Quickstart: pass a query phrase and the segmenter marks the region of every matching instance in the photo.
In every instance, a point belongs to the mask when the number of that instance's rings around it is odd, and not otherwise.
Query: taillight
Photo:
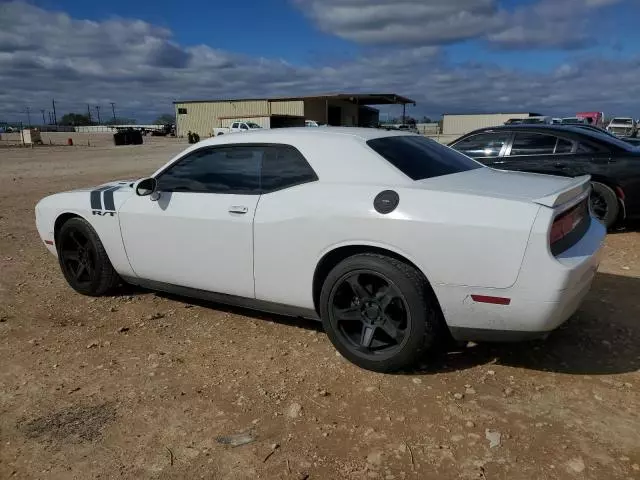
[[[589,218],[588,207],[588,199],[585,200],[559,215],[555,218],[551,227],[549,235],[549,240],[552,252],[556,254],[568,248],[571,245],[563,245],[563,240],[567,240],[572,233],[577,232],[577,228],[585,222]]]

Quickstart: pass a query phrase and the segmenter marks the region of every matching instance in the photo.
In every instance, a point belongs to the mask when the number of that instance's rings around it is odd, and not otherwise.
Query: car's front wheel
[[[389,372],[410,367],[418,361],[433,344],[438,330],[439,310],[429,292],[427,283],[422,274],[410,265],[394,258],[376,254],[358,254],[344,260],[331,270],[324,283],[320,297],[320,312],[324,328],[331,342],[344,357],[362,368],[380,372]]]
[[[94,229],[87,221],[78,217],[70,219],[63,224],[57,236],[57,247],[60,266],[67,282],[73,289],[82,294],[92,296],[104,295],[117,286],[120,280],[109,259],[103,245]]]

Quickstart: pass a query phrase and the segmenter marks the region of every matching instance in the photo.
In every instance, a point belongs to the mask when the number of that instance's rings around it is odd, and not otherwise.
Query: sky
[[[115,103],[116,115],[147,123],[162,113],[173,113],[173,101],[191,99],[220,99],[346,92],[395,93],[413,98],[417,105],[408,107],[407,115],[438,118],[444,113],[532,111],[555,116],[572,116],[579,111],[602,111],[609,116],[640,116],[640,0],[245,0],[237,2],[155,0],[151,2],[116,0],[97,2],[82,0],[0,1],[0,121],[27,121],[27,108],[40,121],[55,98],[58,117],[67,112],[86,112],[88,103],[95,118],[95,106],[100,107],[103,120],[111,115],[111,102]],[[392,115],[400,115],[401,106],[381,109]]]

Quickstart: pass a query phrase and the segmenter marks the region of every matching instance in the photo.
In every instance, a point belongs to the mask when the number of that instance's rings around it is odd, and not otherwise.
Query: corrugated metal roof
[[[466,112],[444,113],[441,115],[447,115],[451,116],[458,115],[526,115],[538,117],[536,116],[542,116],[540,113],[524,112],[515,112]]]
[[[334,99],[348,101],[362,105],[410,104],[416,104],[414,100],[392,93],[371,93],[367,94],[357,93],[337,93],[335,94],[326,94],[291,97],[244,98],[234,99],[220,99],[198,100],[186,100],[172,102],[175,104],[200,103],[229,102],[264,101],[296,100],[313,99]]]

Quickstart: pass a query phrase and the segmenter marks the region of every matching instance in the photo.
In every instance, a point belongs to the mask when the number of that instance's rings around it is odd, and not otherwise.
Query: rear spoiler
[[[554,208],[570,203],[575,205],[576,201],[572,202],[577,197],[587,197],[591,189],[590,179],[591,179],[590,175],[585,175],[579,177],[573,178],[567,186],[553,193],[551,193],[543,197],[533,200],[536,203],[547,207]]]

